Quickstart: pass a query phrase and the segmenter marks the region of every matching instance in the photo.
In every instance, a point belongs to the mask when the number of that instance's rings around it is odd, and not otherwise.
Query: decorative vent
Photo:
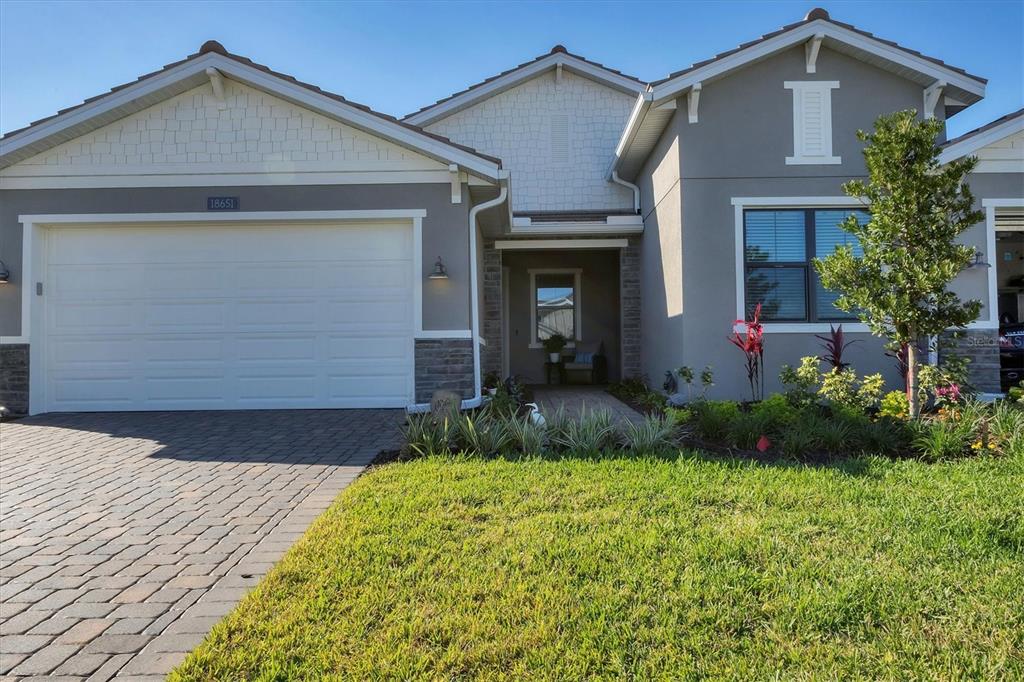
[[[840,164],[841,159],[832,155],[832,135],[831,90],[840,87],[837,81],[785,81],[784,87],[793,91],[793,105],[794,155],[786,158],[786,164]]]
[[[569,116],[564,115],[554,115],[551,119],[551,159],[553,164],[565,164],[569,163]]]

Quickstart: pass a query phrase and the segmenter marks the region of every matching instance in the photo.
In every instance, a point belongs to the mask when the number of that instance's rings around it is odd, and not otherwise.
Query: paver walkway
[[[395,410],[196,412],[44,415],[0,425],[0,674],[12,679],[33,677],[106,680],[114,676],[161,680],[247,592],[345,486],[355,478],[380,450],[396,446],[403,413]]]
[[[602,386],[570,385],[565,386],[549,385],[530,386],[534,393],[534,399],[542,414],[552,414],[561,407],[571,416],[577,417],[586,412],[606,410],[620,420],[637,422],[642,420],[643,416],[631,407],[611,395]]]

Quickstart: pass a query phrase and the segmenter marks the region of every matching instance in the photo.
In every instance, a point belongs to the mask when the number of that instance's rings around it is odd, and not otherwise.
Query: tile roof
[[[957,144],[996,127],[1011,120],[1024,116],[1024,107],[1014,112],[1012,112],[945,142],[940,146],[946,147]]]
[[[983,83],[987,83],[986,79],[972,74],[961,68],[950,65],[936,58],[930,57],[912,49],[904,47],[893,41],[885,40],[852,25],[832,19],[827,11],[821,8],[814,8],[807,15],[804,20],[786,25],[773,32],[763,35],[759,38],[722,53],[670,74],[664,78],[652,82],[651,86],[656,86],[739,52],[816,20],[822,20],[884,44],[893,47],[913,56],[918,57]]]
[[[134,81],[113,87],[109,92],[86,99],[82,103],[60,110],[55,114],[32,122],[27,126],[5,133],[0,139],[7,140],[25,131],[128,87],[151,78],[208,53],[216,53],[237,62],[264,72],[382,119],[484,159],[501,165],[501,159],[480,152],[468,146],[457,143],[443,136],[427,131],[420,127],[403,121],[393,116],[378,112],[367,106],[299,80],[293,76],[276,71],[264,65],[257,63],[246,57],[228,52],[220,43],[214,40],[208,40],[200,47],[199,51],[180,60],[166,65],[161,69],[140,76]]]
[[[404,120],[410,118],[451,100],[471,92],[496,80],[536,63],[553,55],[560,53],[601,69],[613,74],[633,81],[640,85],[646,85],[646,82],[636,77],[611,68],[604,65],[568,51],[563,45],[557,44],[550,51],[535,58],[511,68],[436,101],[404,116]]]

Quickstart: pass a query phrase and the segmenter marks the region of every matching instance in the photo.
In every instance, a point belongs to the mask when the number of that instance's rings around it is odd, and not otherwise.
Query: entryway
[[[1000,387],[1004,392],[1024,381],[1024,207],[999,207],[995,213],[995,248],[994,261],[998,300],[1000,348]]]

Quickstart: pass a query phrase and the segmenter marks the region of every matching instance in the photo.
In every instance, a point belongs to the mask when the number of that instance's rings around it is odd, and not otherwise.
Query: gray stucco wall
[[[976,207],[980,210],[984,210],[982,203],[985,199],[1004,199],[1019,198],[1024,206],[1024,173],[971,173],[966,181],[976,199]],[[975,298],[983,301],[986,306],[981,313],[982,320],[989,318],[988,301],[988,269],[971,269],[963,273],[954,282],[953,289],[963,298]],[[995,255],[988,254],[986,224],[982,221],[964,234],[964,241],[986,254],[986,260],[996,268],[997,264]]]
[[[665,194],[654,205],[645,202],[644,269],[671,270],[675,254],[665,253],[666,248],[681,250],[682,303],[677,321],[654,291],[657,279],[645,271],[645,372],[654,381],[667,369],[685,364],[700,368],[710,363],[716,370],[715,396],[741,398],[749,395],[741,353],[726,341],[736,315],[735,228],[733,197],[780,197],[843,196],[842,182],[866,174],[856,129],[871,129],[878,115],[922,106],[922,86],[823,47],[817,61],[817,74],[807,74],[802,45],[748,67],[724,79],[704,84],[700,100],[699,122],[691,125],[686,116],[676,115],[662,137],[658,150],[670,149],[678,137],[681,236],[677,240],[667,231],[675,220]],[[786,81],[839,80],[840,87],[832,91],[833,154],[843,159],[838,165],[786,165],[785,158],[793,154],[793,94],[782,85]],[[801,356],[820,354],[820,341],[811,333],[771,333],[766,336],[766,371],[769,391],[778,388],[777,376],[782,363],[795,364]],[[849,351],[849,359],[860,373],[882,372],[893,389],[902,387],[894,362],[883,354],[882,341],[867,334],[855,334],[858,341]],[[654,154],[639,179],[648,194],[657,183],[651,180],[666,163]],[[686,111],[685,100],[680,100],[679,111]]]
[[[0,257],[11,270],[11,283],[0,287],[0,336],[20,335],[20,318],[22,227],[17,217],[23,214],[94,213],[204,212],[207,196],[239,196],[242,211],[289,211],[387,209],[426,209],[427,215],[423,222],[423,271],[429,273],[437,257],[443,257],[449,273],[449,280],[423,282],[423,324],[425,329],[466,329],[470,327],[469,300],[468,219],[469,203],[451,204],[450,184],[385,184],[375,185],[89,189],[55,190],[0,190]],[[469,197],[468,188],[463,187],[463,197]]]
[[[503,252],[502,265],[509,268],[509,361],[511,374],[522,376],[527,382],[543,383],[546,354],[542,349],[531,349],[530,307],[532,303],[528,270],[543,268],[581,268],[583,350],[596,350],[599,342],[604,342],[610,381],[618,381],[620,374],[621,360],[620,342],[619,249],[602,250],[539,251],[530,253],[510,251]]]

